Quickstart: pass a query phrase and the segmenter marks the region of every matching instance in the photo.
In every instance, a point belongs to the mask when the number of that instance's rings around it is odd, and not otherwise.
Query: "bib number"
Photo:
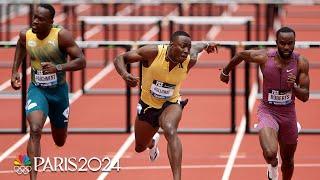
[[[173,94],[174,93],[175,85],[170,84],[166,83],[156,80],[154,80],[151,86],[150,92],[155,98],[162,99],[166,99],[170,98]]]
[[[270,90],[268,94],[268,102],[269,104],[278,105],[287,105],[291,103],[292,101],[292,92],[290,91],[284,91],[274,90]]]
[[[57,84],[57,75],[56,73],[43,75],[42,70],[37,70],[35,74],[35,81],[37,85],[45,87],[52,86]]]

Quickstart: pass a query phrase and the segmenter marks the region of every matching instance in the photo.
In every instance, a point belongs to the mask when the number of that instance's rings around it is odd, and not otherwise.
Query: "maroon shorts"
[[[296,116],[295,107],[296,106],[292,105],[288,107],[280,106],[275,106],[267,105],[264,103],[262,101],[258,108],[257,115],[259,122],[256,129],[260,130],[265,127],[268,127],[273,129],[277,131],[278,133],[278,140],[287,144],[297,144],[298,134],[297,121]]]

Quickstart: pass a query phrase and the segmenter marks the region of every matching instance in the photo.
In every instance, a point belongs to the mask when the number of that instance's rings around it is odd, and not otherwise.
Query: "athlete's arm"
[[[133,87],[137,86],[139,81],[139,77],[135,77],[131,74],[127,72],[126,68],[126,64],[131,63],[138,62],[142,62],[143,66],[147,67],[151,64],[158,53],[158,47],[155,45],[148,45],[137,49],[126,52],[118,56],[114,59],[114,64],[117,71],[122,78],[127,82],[129,86]]]
[[[214,43],[197,43],[191,47],[190,54],[190,61],[188,67],[188,72],[196,63],[198,58],[198,54],[204,50],[209,54],[210,53],[218,53],[218,49],[217,47],[218,45]]]
[[[69,62],[60,65],[61,70],[59,71],[74,71],[82,69],[86,67],[86,61],[84,56],[81,50],[77,44],[76,43],[71,33],[71,32],[68,31],[64,29],[62,29],[59,33],[58,37],[59,47],[62,51],[66,51],[70,58]],[[58,71],[59,70],[53,63],[49,62],[48,62],[41,63],[44,72],[49,73],[54,73]]]
[[[306,102],[309,98],[309,87],[310,83],[309,74],[309,64],[307,59],[303,57],[300,56],[298,63],[298,71],[297,84],[296,86],[295,84],[293,89],[296,97],[300,100],[304,102]]]
[[[260,65],[265,63],[267,59],[267,52],[264,48],[263,50],[247,50],[240,52],[236,53],[236,54],[227,65],[226,67],[222,69],[220,76],[220,80],[226,83],[228,83],[229,79],[229,74],[231,70],[235,68],[235,66],[236,66],[243,61],[251,63],[255,63],[260,64]]]
[[[20,74],[18,71],[19,71],[20,63],[21,65],[22,60],[25,60],[27,54],[26,47],[26,28],[19,33],[19,39],[17,42],[14,59],[12,70],[11,80],[11,84],[12,88],[16,90],[20,89],[21,85]]]

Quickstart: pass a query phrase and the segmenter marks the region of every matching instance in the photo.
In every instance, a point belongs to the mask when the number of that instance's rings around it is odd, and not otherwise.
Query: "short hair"
[[[177,38],[175,37],[181,36],[185,36],[191,38],[191,37],[187,32],[183,31],[177,31],[175,32],[171,35],[170,40],[172,42]]]
[[[54,19],[55,14],[55,10],[53,6],[49,4],[39,4],[39,7],[45,8],[45,9],[49,10],[50,14],[50,18],[53,19]]]
[[[278,31],[277,29],[276,36],[277,40],[279,35],[281,32],[287,33],[292,32],[294,35],[295,37],[295,31],[292,29],[288,27],[281,27]]]

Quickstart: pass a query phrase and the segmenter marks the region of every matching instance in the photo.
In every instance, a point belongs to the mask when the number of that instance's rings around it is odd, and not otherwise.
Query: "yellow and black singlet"
[[[163,104],[167,101],[172,102],[177,102],[180,98],[180,88],[182,81],[186,78],[188,69],[188,65],[190,60],[190,56],[188,56],[186,60],[181,64],[176,65],[170,72],[169,69],[169,62],[165,58],[168,46],[169,45],[158,45],[158,53],[156,57],[152,63],[149,67],[142,67],[142,75],[141,100],[145,103],[152,107],[159,109],[161,108]]]

